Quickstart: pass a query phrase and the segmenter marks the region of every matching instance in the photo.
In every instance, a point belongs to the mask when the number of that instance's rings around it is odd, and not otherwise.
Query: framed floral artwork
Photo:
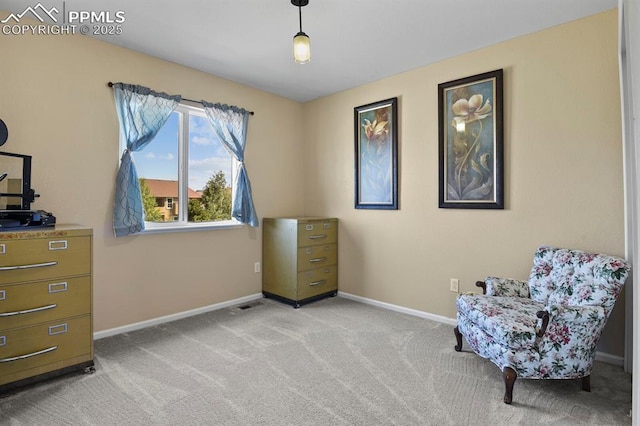
[[[489,72],[439,84],[438,89],[439,123],[439,208],[486,209],[504,209],[503,168],[503,69]]]
[[[398,209],[398,150],[397,97],[392,98],[354,108],[355,148],[355,209]]]

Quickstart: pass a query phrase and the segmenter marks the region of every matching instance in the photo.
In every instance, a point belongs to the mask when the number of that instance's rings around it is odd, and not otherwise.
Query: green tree
[[[140,178],[139,181],[142,198],[143,206],[145,214],[145,220],[152,222],[158,222],[162,221],[161,213],[156,209],[156,200],[151,191],[144,178]]]
[[[188,205],[188,217],[189,221],[197,222],[210,221],[213,219],[209,211],[205,209],[203,204],[200,199],[190,199]]]
[[[227,220],[231,219],[231,197],[232,199],[231,189],[227,184],[224,173],[223,171],[219,171],[209,179],[202,192],[201,202],[204,210],[208,213],[209,220]]]

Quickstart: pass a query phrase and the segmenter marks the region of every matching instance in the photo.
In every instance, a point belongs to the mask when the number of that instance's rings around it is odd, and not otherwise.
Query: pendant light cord
[[[301,6],[299,6],[299,20],[300,32],[302,32],[302,21],[301,10]]]

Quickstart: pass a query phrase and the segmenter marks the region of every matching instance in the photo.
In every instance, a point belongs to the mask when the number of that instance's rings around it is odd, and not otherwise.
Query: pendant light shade
[[[299,32],[293,37],[293,46],[294,60],[296,63],[303,64],[310,62],[311,57],[310,46],[310,39],[308,35],[302,31],[302,24],[301,7],[308,5],[309,0],[291,0],[291,3],[295,6],[299,8]]]
[[[310,62],[311,57],[310,46],[310,40],[307,34],[300,32],[295,35],[293,40],[294,58],[295,62],[300,64],[304,64]]]

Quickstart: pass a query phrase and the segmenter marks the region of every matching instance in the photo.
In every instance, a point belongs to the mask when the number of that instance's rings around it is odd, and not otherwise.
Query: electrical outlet
[[[260,262],[255,262],[254,265],[254,272],[257,273],[261,272],[261,266]]]
[[[458,293],[459,289],[459,279],[451,278],[450,281],[450,291]]]

